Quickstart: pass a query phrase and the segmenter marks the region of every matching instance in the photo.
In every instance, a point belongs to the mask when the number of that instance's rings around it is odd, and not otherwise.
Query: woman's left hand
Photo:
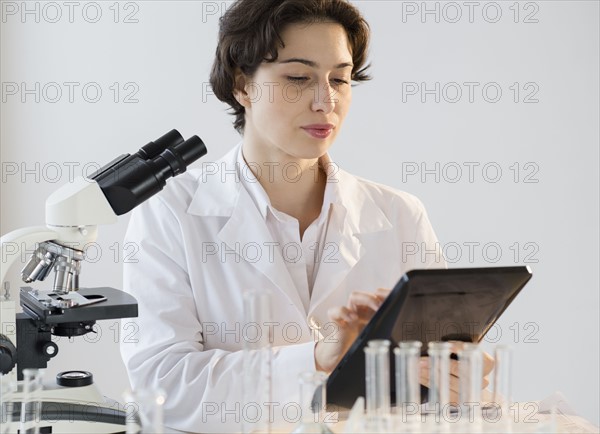
[[[450,359],[450,402],[459,402],[459,367],[458,360]],[[489,375],[494,367],[494,359],[487,353],[483,351],[483,357],[482,382],[481,386],[484,390],[489,384]],[[420,383],[429,388],[429,357],[421,357],[420,368]],[[452,347],[451,352],[457,354],[462,348],[464,344],[463,342],[451,341]]]

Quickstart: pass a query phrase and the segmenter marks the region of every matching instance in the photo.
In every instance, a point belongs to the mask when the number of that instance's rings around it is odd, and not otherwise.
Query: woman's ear
[[[250,99],[248,94],[245,89],[247,82],[247,78],[239,68],[236,68],[235,77],[235,84],[233,94],[236,99],[243,107],[248,108],[250,107]]]

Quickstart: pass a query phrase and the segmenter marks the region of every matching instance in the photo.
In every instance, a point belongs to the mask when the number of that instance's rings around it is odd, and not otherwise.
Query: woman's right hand
[[[332,333],[317,342],[315,346],[315,361],[317,370],[323,371],[329,374],[336,366],[362,330],[383,302],[391,290],[380,288],[374,293],[355,291],[350,294],[347,305],[330,308],[328,311],[328,315],[331,321],[333,321],[336,327]]]

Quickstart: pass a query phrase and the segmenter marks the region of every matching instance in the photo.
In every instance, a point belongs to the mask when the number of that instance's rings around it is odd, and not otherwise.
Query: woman
[[[368,80],[366,63],[369,27],[356,9],[345,0],[237,0],[223,17],[211,79],[214,94],[233,108],[234,126],[244,139],[217,163],[208,163],[172,181],[164,192],[135,209],[126,238],[140,246],[139,262],[125,265],[125,287],[139,301],[139,343],[122,345],[122,352],[133,387],[164,388],[168,396],[165,406],[165,426],[182,431],[239,431],[243,349],[240,328],[243,317],[243,291],[252,287],[272,290],[274,308],[273,400],[280,408],[297,399],[298,374],[314,369],[330,373],[388,292],[377,288],[391,288],[403,273],[413,268],[446,267],[422,203],[412,195],[349,175],[331,162],[328,152],[339,133],[351,104],[352,83]],[[406,246],[417,246],[435,254],[407,254]],[[278,409],[274,409],[275,420],[282,419]],[[332,332],[334,339],[323,339]]]

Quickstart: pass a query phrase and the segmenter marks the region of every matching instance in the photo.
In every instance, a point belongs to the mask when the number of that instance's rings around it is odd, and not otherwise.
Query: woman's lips
[[[312,136],[312,137],[320,139],[324,139],[328,137],[331,133],[333,129],[334,128],[309,128],[303,127],[302,129]]]

